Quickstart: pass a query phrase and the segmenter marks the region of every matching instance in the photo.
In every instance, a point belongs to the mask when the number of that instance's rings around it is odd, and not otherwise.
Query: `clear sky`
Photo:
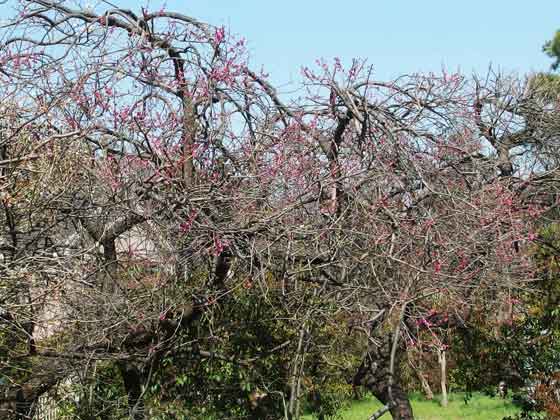
[[[253,67],[262,65],[277,84],[299,79],[301,65],[312,65],[316,58],[332,58],[336,56],[348,62],[352,57],[366,58],[374,65],[378,80],[418,71],[439,71],[443,66],[450,71],[461,69],[464,73],[483,72],[491,65],[502,70],[523,72],[548,69],[551,62],[541,51],[542,46],[560,26],[560,0],[362,0],[150,0],[150,8],[158,8],[163,4],[169,9],[182,12],[216,25],[225,25],[234,33],[247,39]],[[119,6],[135,9],[146,2],[134,0],[111,0]]]
[[[312,64],[316,58],[331,58],[339,55],[344,61],[355,57],[366,58],[375,66],[378,78],[383,79],[417,71],[438,71],[444,66],[451,71],[459,68],[464,72],[484,72],[490,64],[505,71],[523,72],[548,69],[551,62],[541,51],[543,43],[552,37],[556,29],[560,29],[560,0],[341,0],[166,0],[167,8],[185,12],[214,24],[225,24],[233,32],[246,37],[254,66],[262,64],[276,82],[284,82],[298,78],[300,66]],[[123,0],[123,4],[132,5],[133,1]],[[163,3],[152,0],[151,5]]]

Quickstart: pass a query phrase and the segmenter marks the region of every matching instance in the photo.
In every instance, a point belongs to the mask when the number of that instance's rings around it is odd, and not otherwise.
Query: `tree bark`
[[[118,268],[118,264],[116,246],[114,239],[107,239],[103,244],[104,258],[105,268],[104,272],[102,288],[104,292],[110,295],[114,294],[117,289],[116,281],[117,281]]]
[[[447,385],[446,376],[447,376],[446,372],[447,368],[446,361],[446,353],[445,349],[438,349],[438,357],[440,365],[441,371],[441,388],[442,396],[441,405],[446,408],[448,404]]]
[[[146,419],[145,415],[144,404],[142,398],[142,375],[139,369],[130,362],[119,362],[119,368],[123,381],[128,398],[129,411],[131,420],[142,420]]]
[[[422,388],[424,392],[426,399],[431,400],[433,399],[433,393],[431,389],[430,385],[423,372],[419,369],[418,370],[417,368],[416,373],[421,383]]]
[[[354,378],[354,386],[363,385],[382,403],[387,406],[394,420],[414,420],[412,408],[407,395],[400,384],[401,380],[400,366],[399,362],[402,350],[397,350],[393,374],[392,376],[390,370],[391,360],[392,334],[387,334],[378,337],[379,345],[371,344]]]
[[[297,403],[299,396],[299,388],[300,384],[301,368],[303,353],[303,348],[305,332],[305,328],[303,324],[300,329],[298,344],[295,357],[294,356],[290,381],[290,396],[288,408],[288,413],[290,420],[295,420],[299,419],[299,407]]]
[[[424,372],[424,364],[422,361],[422,352],[417,353],[418,361],[417,365],[414,362],[414,357],[415,353],[407,352],[409,365],[416,375],[421,385],[425,398],[429,400],[433,400],[433,392]]]

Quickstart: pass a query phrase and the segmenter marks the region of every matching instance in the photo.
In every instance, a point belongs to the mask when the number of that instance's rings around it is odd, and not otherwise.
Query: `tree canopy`
[[[543,47],[544,52],[556,61],[552,64],[552,67],[555,71],[560,65],[560,31],[557,31],[554,36],[553,39],[545,43]]]
[[[83,9],[68,1],[20,0],[17,12],[0,33],[0,193],[2,212],[0,303],[0,371],[4,379],[0,410],[19,419],[34,415],[40,397],[58,390],[60,415],[88,418],[204,418],[232,413],[251,418],[300,418],[304,403],[320,417],[333,412],[337,395],[363,386],[385,405],[372,419],[389,411],[396,420],[414,418],[405,388],[403,367],[407,349],[429,344],[446,351],[445,330],[467,327],[482,312],[496,314],[511,301],[512,292],[526,289],[538,279],[538,263],[530,253],[544,223],[555,223],[558,198],[558,106],[533,80],[493,73],[472,79],[460,74],[413,74],[381,82],[366,61],[322,61],[301,70],[305,78],[295,95],[282,95],[263,72],[249,68],[245,42],[221,28],[167,9],[133,11],[112,6]]]

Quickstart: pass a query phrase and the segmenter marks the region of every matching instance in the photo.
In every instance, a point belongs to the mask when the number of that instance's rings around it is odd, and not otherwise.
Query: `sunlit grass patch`
[[[435,399],[430,401],[416,395],[412,397],[412,403],[415,419],[420,420],[459,420],[463,419],[478,420],[501,420],[505,417],[514,415],[519,412],[519,409],[513,405],[510,399],[503,400],[498,398],[494,398],[480,394],[474,394],[466,405],[464,401],[464,394],[460,393],[455,393],[450,395],[448,408],[441,407],[439,399]],[[367,398],[360,401],[353,402],[349,408],[341,410],[340,415],[343,420],[361,420],[368,419],[381,405],[375,398]],[[390,414],[386,414],[380,419],[388,420],[391,418]],[[311,415],[307,415],[302,418],[309,420],[313,418]]]

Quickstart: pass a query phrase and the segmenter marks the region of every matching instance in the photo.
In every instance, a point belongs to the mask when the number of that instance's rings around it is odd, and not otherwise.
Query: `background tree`
[[[560,31],[557,31],[554,36],[552,40],[548,41],[543,47],[543,51],[548,55],[555,60],[551,67],[555,70],[560,66]]]

